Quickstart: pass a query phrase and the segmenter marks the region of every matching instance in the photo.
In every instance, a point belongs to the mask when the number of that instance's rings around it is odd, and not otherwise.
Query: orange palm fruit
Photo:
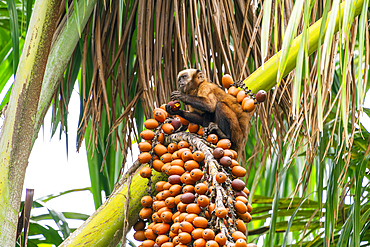
[[[236,166],[239,166],[239,163],[234,159],[232,159],[232,165],[231,163],[230,168],[232,168]]]
[[[179,116],[176,116],[180,118],[180,120],[181,124],[185,126],[189,124],[189,120],[188,122],[186,119]]]
[[[194,168],[196,169],[192,169],[190,173],[191,178],[197,181],[201,179],[203,177],[203,173],[200,169]]]
[[[238,213],[243,214],[247,212],[247,208],[246,204],[241,201],[235,201],[234,207]]]
[[[207,240],[206,247],[219,247],[218,243],[217,242],[213,240],[209,240],[208,242]]]
[[[169,241],[169,237],[165,235],[159,235],[156,239],[155,241],[157,245],[161,246],[165,243]]]
[[[171,188],[172,184],[168,182],[166,182],[163,187],[164,190],[169,190]]]
[[[200,195],[202,195],[206,193],[208,189],[208,186],[203,183],[198,183],[195,187],[195,192]]]
[[[229,149],[225,149],[227,150],[224,150],[224,156],[226,156],[232,158],[234,157],[234,153]]]
[[[153,139],[155,134],[154,133],[153,131],[149,130],[144,130],[140,133],[140,137],[145,140],[151,140]]]
[[[190,234],[186,232],[182,232],[178,234],[179,239],[180,243],[185,244],[187,244],[191,242],[191,238],[192,239]]]
[[[151,156],[149,152],[142,152],[138,157],[140,163],[143,164],[147,163],[151,160]]]
[[[190,223],[186,221],[184,221],[180,223],[180,230],[183,232],[191,233],[194,229],[193,225]]]
[[[231,85],[232,84],[234,83],[233,78],[230,76],[232,75],[226,74],[222,77],[222,85],[227,89],[229,89]]]
[[[217,142],[217,147],[219,147],[225,149],[229,149],[231,146],[231,141],[228,139],[222,139]]]
[[[199,216],[197,217],[195,217],[193,221],[193,225],[198,228],[206,228],[208,224],[208,220],[206,218]]]
[[[241,239],[246,240],[246,237],[244,233],[243,235],[243,233],[239,231],[236,231],[232,233],[232,237],[234,241],[238,241],[236,240]]]
[[[174,247],[174,244],[171,242],[165,242],[167,243],[164,243],[160,246],[163,247]]]
[[[164,181],[160,181],[155,184],[155,188],[157,191],[158,192],[162,191],[163,189],[163,187],[166,182]]]
[[[225,245],[227,240],[226,236],[222,233],[218,233],[215,237],[215,239],[214,239],[220,246],[224,246]]]
[[[193,159],[198,162],[202,162],[203,161],[205,157],[204,158],[204,154],[203,152],[198,150],[199,151],[195,151],[193,154]]]
[[[197,214],[200,215],[198,214],[202,211],[201,210],[200,206],[196,203],[190,203],[192,204],[188,204],[186,208],[186,212],[190,214],[193,213],[193,214]]]
[[[187,204],[180,202],[181,203],[177,204],[177,210],[181,212],[185,212],[187,207]]]
[[[199,167],[198,161],[197,163],[196,161],[191,159],[192,160],[187,160],[184,164],[184,168],[188,171],[192,171],[194,169],[200,168]]]
[[[208,134],[207,141],[208,142],[213,144],[217,144],[218,140],[218,136],[215,134],[210,134],[209,136]]]
[[[187,185],[183,187],[182,192],[185,193],[194,193],[194,186],[192,185]]]
[[[238,247],[247,247],[247,244],[245,240],[243,239],[239,239],[235,241],[235,245],[233,246]]]
[[[170,225],[166,223],[160,223],[158,227],[156,227],[156,232],[158,235],[162,235],[167,233],[169,231],[170,227]]]
[[[203,207],[207,207],[209,205],[209,201],[210,202],[208,197],[204,195],[200,195],[197,199],[197,202],[199,206]]]
[[[170,197],[166,198],[165,202],[167,207],[171,209],[175,207],[176,207],[175,200],[175,198],[173,197]]]
[[[178,221],[177,223],[173,223],[171,226],[170,230],[172,231],[170,232],[173,232],[177,234],[180,228],[180,224]]]
[[[242,91],[239,91],[236,97],[237,98],[237,102],[240,103],[242,102],[245,97],[247,97],[247,94],[245,90],[240,90]]]
[[[147,119],[144,123],[145,128],[150,129],[154,129],[158,127],[159,125],[158,121],[154,119]]]
[[[246,226],[246,224],[242,221],[244,220],[238,219],[236,222],[236,224],[237,230],[245,234],[246,234],[247,229]]]
[[[153,161],[152,165],[154,170],[158,172],[161,172],[162,170],[162,168],[164,164],[161,160],[153,160]]]
[[[133,228],[134,228],[135,231],[139,231],[144,229],[146,224],[145,222],[139,219],[135,224]]]
[[[190,123],[189,122],[188,129],[190,133],[194,133],[198,132],[199,128],[199,125],[198,124]]]
[[[172,162],[172,154],[168,153],[166,153],[162,155],[160,159],[163,163],[168,163]]]
[[[175,196],[176,196],[181,193],[182,187],[182,186],[178,184],[175,184],[171,186],[169,190],[170,191],[170,195],[174,197]]]
[[[189,214],[185,216],[184,221],[186,221],[190,223],[192,223],[195,217],[199,217],[198,216],[197,214]]]
[[[166,223],[170,223],[172,220],[172,216],[173,216],[172,212],[168,211],[166,211],[161,214],[162,221]]]
[[[170,134],[174,133],[175,129],[174,126],[169,123],[164,123],[162,126],[162,130],[165,132],[163,133]]]
[[[222,172],[218,172],[216,175],[216,181],[219,183],[223,183],[225,182],[227,178],[226,174]]]
[[[177,165],[178,166],[184,167],[184,161],[181,159],[176,159],[171,161],[171,166]]]
[[[155,241],[153,240],[144,240],[142,244],[143,247],[153,247],[155,243]]]
[[[252,212],[253,208],[251,204],[248,203],[247,206],[247,210],[249,213]]]
[[[152,171],[150,167],[146,166],[144,167],[140,170],[140,173],[141,177],[146,178],[148,178],[152,175]]]
[[[152,214],[152,209],[150,208],[142,208],[139,213],[139,217],[142,219],[146,219],[150,218],[150,217]]]
[[[150,207],[152,205],[153,201],[152,197],[148,196],[143,196],[141,199],[141,205],[144,207]]]
[[[253,99],[249,98],[245,98],[242,103],[242,109],[247,112],[252,112],[255,108],[255,101]]]
[[[183,167],[177,166],[170,166],[169,171],[169,175],[179,175],[181,176],[185,171]]]
[[[228,92],[229,94],[234,96],[235,98],[239,92],[238,88],[234,86],[231,86],[228,90]]]
[[[154,118],[159,122],[163,123],[167,117],[168,115],[168,113],[164,110],[160,108],[156,108],[153,112]]]
[[[198,130],[197,134],[201,136],[203,136],[204,132],[204,128],[202,127]]]
[[[134,234],[134,239],[138,241],[143,241],[147,239],[145,236],[144,231],[140,230],[142,231],[136,231]]]
[[[206,240],[214,240],[215,236],[215,232],[213,230],[208,228],[209,229],[205,229],[202,234],[202,237]]]
[[[200,238],[196,239],[193,243],[193,247],[205,247],[206,245],[206,240],[202,238]]]
[[[168,148],[168,152],[172,154],[173,153],[178,150],[178,145],[175,143],[170,143],[167,148]]]
[[[155,211],[159,211],[161,208],[166,207],[166,203],[163,201],[154,201],[152,205],[152,207]]]
[[[152,229],[148,229],[146,230],[145,231],[145,237],[150,240],[155,240],[157,236]]]
[[[137,145],[139,146],[139,150],[142,152],[149,152],[151,149],[151,144],[147,142],[141,142]]]
[[[188,214],[189,213],[183,212],[179,215],[179,221],[180,223],[183,222],[185,218]]]
[[[164,132],[163,134],[162,132],[158,134],[157,140],[158,142],[163,144],[164,140]]]
[[[197,228],[193,230],[191,234],[191,235],[193,239],[197,239],[202,238],[202,234],[204,230],[203,228]]]
[[[182,157],[182,154],[186,151],[192,152],[191,151],[189,148],[182,148],[177,151],[177,154],[181,160]]]
[[[193,159],[193,155],[190,150],[187,150],[183,152],[181,156],[182,160],[185,162],[189,160],[192,160]]]
[[[215,212],[216,216],[220,218],[224,218],[228,213],[227,209],[223,207],[218,207]]]
[[[155,145],[154,150],[154,151],[158,156],[162,156],[164,154],[168,152],[167,147],[166,147],[163,145],[159,143],[160,144]]]
[[[186,148],[190,147],[189,146],[189,143],[186,141],[180,141],[178,144],[179,149]]]

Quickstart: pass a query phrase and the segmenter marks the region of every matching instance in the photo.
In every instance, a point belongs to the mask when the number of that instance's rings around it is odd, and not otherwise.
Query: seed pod
[[[152,197],[148,196],[143,196],[141,199],[141,205],[144,207],[151,207],[151,206],[153,202],[153,201]]]
[[[210,134],[209,136],[208,134],[207,141],[208,142],[213,144],[217,144],[218,140],[218,136],[215,134]]]
[[[145,231],[139,230],[141,231],[136,231],[134,234],[134,239],[138,241],[142,241],[146,240],[146,238],[144,232]]]
[[[234,83],[233,79],[229,74],[225,74],[222,78],[222,85],[227,89],[229,89],[231,85],[232,84]]]
[[[151,160],[151,156],[149,152],[142,152],[138,157],[140,163],[143,164],[147,163]]]
[[[215,237],[215,239],[214,239],[220,246],[224,246],[225,245],[227,240],[226,236],[222,233],[218,233]]]
[[[247,244],[245,240],[243,239],[239,239],[235,241],[235,245],[233,246],[238,247],[247,247]]]
[[[226,181],[227,177],[225,173],[221,172],[220,172],[216,174],[216,181],[219,183],[224,183]]]
[[[239,239],[247,240],[246,239],[245,233],[244,235],[243,233],[239,231],[234,231],[236,232],[232,233],[232,236],[235,242],[236,241]]]
[[[133,228],[134,228],[135,231],[140,231],[144,229],[146,224],[145,222],[139,219],[135,224]]]
[[[193,159],[198,162],[202,162],[203,161],[205,157],[204,158],[204,153],[201,151],[195,151],[193,154]]]
[[[206,240],[214,240],[215,236],[215,232],[211,229],[205,229],[203,232],[202,237]]]
[[[153,139],[155,134],[154,133],[153,131],[149,130],[144,130],[140,133],[140,137],[145,140],[151,140]]]
[[[194,202],[195,196],[193,193],[184,193],[181,197],[180,199],[182,203],[188,204]]]
[[[196,168],[197,169],[192,169],[190,173],[191,178],[197,181],[201,179],[203,176],[203,172],[201,170]]]
[[[144,240],[142,244],[142,247],[153,247],[155,243],[155,241],[151,240]]]
[[[139,217],[142,219],[146,219],[150,218],[150,217],[152,213],[152,209],[150,208],[142,208],[139,213]]]
[[[220,164],[224,166],[225,167],[230,167],[232,163],[232,159],[231,158],[227,156],[223,156],[220,160]]]
[[[232,182],[232,188],[237,191],[242,191],[244,189],[245,185],[244,181],[243,181],[239,179],[234,179]]]
[[[208,224],[208,220],[206,218],[198,216],[199,217],[194,218],[193,223],[194,226],[197,227],[202,228],[206,228]]]
[[[202,238],[200,238],[196,239],[193,243],[193,247],[205,247],[206,245],[206,240]]]
[[[185,232],[180,232],[182,233],[178,233],[180,234],[178,235],[180,243],[185,244],[187,244],[191,242],[191,235],[189,233]]]
[[[164,163],[160,160],[153,160],[153,164],[152,162],[153,169],[157,171],[157,172],[161,172],[162,170],[163,165],[164,167]]]
[[[228,213],[227,209],[223,207],[218,207],[215,212],[216,216],[220,218],[224,218]]]
[[[149,178],[152,174],[151,168],[146,166],[144,167],[140,170],[140,173],[141,177],[145,178]]]
[[[191,235],[193,239],[197,239],[202,238],[202,234],[204,230],[203,228],[197,228],[193,230],[191,234]]]
[[[199,129],[199,125],[193,123],[189,123],[188,128],[189,132],[192,133],[196,133]]]
[[[242,102],[245,97],[247,97],[247,95],[245,91],[246,90],[243,90],[239,91],[236,97],[237,98],[237,102],[240,103]]]
[[[142,152],[149,152],[151,149],[152,148],[150,143],[146,142],[141,142],[137,145],[139,146],[139,150]]]
[[[216,148],[213,150],[213,154],[214,158],[218,159],[224,156],[224,150],[221,148]]]
[[[172,154],[173,153],[178,150],[178,147],[176,143],[170,143],[167,148],[168,148],[168,152]]]
[[[150,129],[154,129],[158,127],[159,125],[158,121],[154,119],[147,119],[144,123],[145,128]]]
[[[208,242],[207,240],[206,247],[219,247],[218,243],[217,242],[213,240],[209,240]]]
[[[242,109],[247,112],[252,112],[255,108],[255,103],[253,99],[249,98],[245,98],[242,103]]]
[[[184,221],[180,223],[180,230],[183,232],[191,233],[194,229],[193,225],[190,223],[186,221]]]
[[[234,87],[236,86],[231,86],[228,90],[228,94],[233,95],[235,98],[239,92],[238,88]]]
[[[219,147],[225,149],[230,149],[231,145],[231,141],[228,139],[222,139],[217,142],[217,147]]]
[[[267,93],[263,90],[259,90],[257,93],[255,99],[256,97],[257,102],[258,102],[260,103],[265,101],[267,96]]]
[[[232,169],[232,174],[237,177],[244,177],[246,174],[246,169],[240,166],[234,166]]]
[[[164,110],[160,108],[156,108],[153,112],[154,118],[159,122],[163,123],[167,117],[168,115],[168,113]]]
[[[169,123],[164,123],[162,126],[162,130],[165,132],[163,133],[170,134],[174,133],[175,129],[174,126]]]
[[[206,207],[208,206],[210,202],[208,197],[204,195],[202,195],[198,197],[197,200],[198,205],[202,207]]]
[[[234,207],[238,213],[243,214],[246,212],[247,212],[247,207],[244,203],[240,201],[236,201],[234,205]]]

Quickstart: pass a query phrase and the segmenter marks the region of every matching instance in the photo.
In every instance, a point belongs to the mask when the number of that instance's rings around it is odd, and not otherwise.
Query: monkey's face
[[[199,70],[195,69],[187,69],[180,72],[179,71],[178,78],[178,87],[179,91],[183,93],[187,93],[195,89],[199,86],[200,83],[204,81],[204,77],[203,73]]]

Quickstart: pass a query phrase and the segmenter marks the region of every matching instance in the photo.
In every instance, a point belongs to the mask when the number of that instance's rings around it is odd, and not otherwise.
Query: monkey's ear
[[[205,80],[205,76],[204,76],[203,72],[198,69],[197,71],[198,79],[199,82],[203,82]]]

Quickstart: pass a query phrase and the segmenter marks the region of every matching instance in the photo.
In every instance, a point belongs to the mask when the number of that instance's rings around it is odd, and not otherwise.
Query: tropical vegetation
[[[69,131],[78,131],[77,150],[85,139],[91,180],[91,191],[97,211],[81,228],[68,238],[73,229],[45,227],[37,222],[42,219],[51,218],[58,222],[74,218],[87,219],[86,215],[53,213],[31,216],[28,245],[37,246],[68,245],[80,237],[79,232],[92,233],[90,225],[96,219],[104,220],[116,206],[121,210],[109,226],[110,231],[97,230],[105,239],[100,246],[115,246],[121,242],[137,217],[139,197],[130,194],[127,200],[117,200],[117,192],[128,193],[128,186],[140,186],[145,183],[134,175],[138,165],[126,163],[127,154],[134,148],[145,119],[150,118],[154,108],[168,102],[170,93],[176,89],[176,74],[184,68],[199,68],[215,83],[220,85],[222,74],[229,73],[236,80],[242,80],[254,92],[260,89],[268,91],[268,99],[259,106],[251,123],[250,133],[245,149],[246,181],[253,207],[253,220],[249,225],[249,241],[264,246],[369,246],[370,206],[368,202],[370,133],[362,127],[361,114],[370,114],[363,102],[369,88],[370,24],[369,0],[323,1],[244,1],[238,0],[208,1],[154,1],[138,0],[98,1],[92,0],[54,1],[42,0],[30,1],[9,0],[0,2],[0,90],[4,90],[11,77],[15,78],[13,85],[1,102],[0,109],[5,119],[0,138],[0,171],[2,184],[0,188],[0,246],[10,246],[15,243],[17,217],[21,207],[20,196],[28,157],[48,109],[52,108],[52,132],[68,135]],[[74,85],[78,85],[80,96],[80,120],[78,130],[67,129],[68,105]],[[103,206],[102,190],[112,197]],[[42,201],[34,201],[33,208],[45,206]],[[42,39],[30,38],[34,32],[40,32]],[[41,15],[39,6],[54,6],[43,11]],[[40,21],[36,16],[49,16]],[[127,174],[122,172],[131,166]],[[7,219],[9,210],[12,217]]]

